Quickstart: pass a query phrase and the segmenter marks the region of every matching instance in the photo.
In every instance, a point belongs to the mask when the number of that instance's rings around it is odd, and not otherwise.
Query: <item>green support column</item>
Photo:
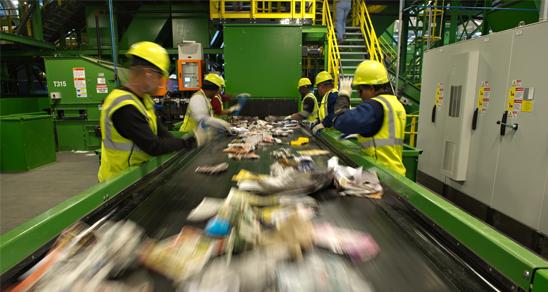
[[[450,19],[449,38],[449,44],[456,42],[457,31],[458,23],[458,14],[453,12],[452,11]]]
[[[486,18],[484,13],[484,17],[482,23],[481,31],[482,35],[486,35],[489,34],[489,30],[490,30],[489,24],[487,18],[487,16]]]
[[[32,33],[33,38],[42,41],[44,40],[43,35],[43,31],[42,12],[42,8],[38,0],[32,0],[32,5],[36,5],[36,7],[31,17]]]
[[[409,38],[409,16],[405,14],[403,16],[401,28],[402,30],[401,36],[404,41],[398,40],[400,47],[401,45],[400,52],[400,63],[399,74],[401,77],[405,77],[407,57],[407,53],[408,45],[407,41]]]

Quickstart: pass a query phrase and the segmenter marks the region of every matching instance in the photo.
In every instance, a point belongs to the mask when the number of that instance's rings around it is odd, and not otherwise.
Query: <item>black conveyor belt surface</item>
[[[339,226],[363,231],[372,235],[381,248],[379,255],[368,262],[362,263],[357,267],[364,279],[370,282],[376,291],[489,291],[489,286],[464,263],[438,243],[415,221],[411,211],[389,187],[385,187],[384,199],[378,200],[349,197],[334,197],[334,189],[325,190],[313,196],[320,200],[319,220],[327,221]],[[176,162],[160,175],[143,191],[150,192],[148,196],[129,213],[128,218],[141,225],[150,237],[160,239],[176,234],[186,222],[185,218],[192,209],[199,204],[204,196],[217,197],[226,197],[231,187],[235,185],[230,178],[241,169],[245,169],[258,173],[269,173],[269,168],[272,161],[269,154],[273,149],[290,146],[286,145],[267,146],[256,152],[262,157],[258,160],[230,161],[230,166],[227,172],[213,176],[193,173],[197,166],[227,161],[227,155],[221,151],[230,140],[226,139],[207,146],[191,159],[183,162]],[[155,290],[162,291],[174,289],[168,281],[151,272],[140,270],[129,276],[153,279]],[[325,148],[311,137],[311,143],[298,149]],[[314,157],[318,166],[325,167],[326,161],[330,156]]]

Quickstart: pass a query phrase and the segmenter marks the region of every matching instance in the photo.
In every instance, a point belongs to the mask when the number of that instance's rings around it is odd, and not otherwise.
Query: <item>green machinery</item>
[[[92,150],[100,147],[99,125],[100,113],[100,106],[103,100],[115,86],[113,69],[110,63],[87,57],[47,57],[45,61],[48,88],[52,111],[54,115],[58,150]]]
[[[44,113],[37,112],[33,113],[24,113],[0,116],[0,139],[3,143],[0,143],[0,172],[16,172],[27,171],[31,169],[48,163],[55,162],[56,158],[53,123],[52,116]]]
[[[362,155],[358,145],[346,140],[339,140],[337,132],[326,130],[317,138],[310,139],[313,146],[328,149],[348,164],[376,170],[385,188],[385,197],[381,200],[371,200],[360,198],[343,198],[319,204],[323,216],[336,215],[338,224],[343,224],[350,216],[362,221],[350,223],[356,228],[364,228],[376,236],[381,246],[381,257],[360,267],[363,274],[373,273],[377,284],[389,287],[442,287],[489,287],[507,290],[545,291],[548,286],[548,262],[442,198],[408,179],[378,165],[373,160]],[[115,179],[95,186],[57,206],[47,212],[0,236],[0,252],[2,256],[0,271],[5,283],[36,262],[62,230],[79,219],[91,223],[112,210],[136,194],[147,194],[128,216],[143,226],[151,236],[165,237],[180,230],[184,215],[199,203],[204,192],[217,196],[226,195],[230,186],[229,177],[243,167],[260,172],[268,171],[269,160],[267,152],[261,154],[262,160],[250,162],[232,162],[227,174],[216,177],[204,177],[193,173],[196,166],[226,157],[221,150],[223,145],[215,143],[189,153],[180,153],[155,158],[140,166],[132,167]],[[299,135],[307,135],[306,131],[300,130]],[[461,274],[462,269],[473,269]],[[409,276],[402,279],[401,272]]]
[[[280,115],[296,112],[299,100],[295,82],[301,77],[301,67],[302,27],[293,25],[268,25],[264,24],[242,25],[224,25],[224,48],[226,91],[230,93],[249,92],[253,98],[243,110],[243,115],[258,115],[263,116],[267,114]]]

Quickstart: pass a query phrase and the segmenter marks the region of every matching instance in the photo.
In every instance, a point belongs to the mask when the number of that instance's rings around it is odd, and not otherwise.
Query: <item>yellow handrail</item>
[[[397,57],[397,52],[392,45],[383,35],[380,39],[381,46],[383,50],[383,54],[384,53],[392,58]]]
[[[332,74],[334,81],[334,85],[337,89],[339,80],[340,66],[340,53],[335,32],[334,27],[333,20],[331,14],[328,0],[324,0],[322,10],[322,25],[327,25],[327,30],[328,52],[327,51],[328,59],[328,72]]]
[[[304,19],[310,19],[313,24],[315,20],[316,4],[316,0],[210,0],[210,19]]]
[[[352,15],[357,16],[357,20],[353,20],[353,24],[354,23],[359,26],[363,36],[371,60],[376,60],[382,63],[384,59],[383,51],[381,47],[381,44],[377,36],[369,14],[365,0],[355,0],[354,3],[356,12]]]
[[[409,114],[407,116],[408,121],[409,119],[411,120],[410,124],[409,122],[406,124],[409,125],[409,131],[405,131],[404,134],[409,135],[409,145],[413,147],[417,146],[416,145],[416,137],[418,133],[417,128],[417,122],[419,115],[415,115]]]

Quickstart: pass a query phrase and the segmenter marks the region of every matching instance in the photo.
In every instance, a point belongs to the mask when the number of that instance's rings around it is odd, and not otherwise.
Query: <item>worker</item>
[[[315,79],[315,84],[317,88],[319,94],[322,98],[321,103],[319,107],[318,117],[318,121],[313,125],[312,130],[313,134],[319,133],[322,129],[332,127],[332,123],[334,116],[334,108],[336,100],[337,100],[338,92],[334,87],[334,83],[333,78],[330,73],[326,71],[322,71],[318,73]]]
[[[289,120],[301,120],[305,119],[309,121],[313,122],[317,120],[318,114],[319,109],[317,100],[311,89],[312,84],[309,78],[303,77],[298,82],[298,90],[301,96],[302,101],[300,105],[300,111],[296,113],[289,115],[284,119]]]
[[[338,44],[339,44],[343,43],[344,39],[344,35],[346,28],[346,19],[348,15],[351,10],[352,2],[351,0],[338,0],[336,3],[336,9],[335,24],[336,36]]]
[[[406,171],[402,159],[404,132],[406,121],[406,113],[403,106],[392,91],[385,66],[380,62],[372,60],[365,60],[358,65],[352,82],[349,77],[341,80],[340,92],[335,107],[334,127],[345,135],[358,134],[358,140],[366,154],[385,166],[404,176]],[[352,87],[356,88],[363,103],[352,109],[348,109]]]
[[[102,141],[101,151],[101,162],[98,174],[99,181],[103,182],[116,176],[129,167],[140,164],[149,160],[150,156],[156,156],[183,149],[189,149],[195,146],[195,138],[185,139],[175,138],[161,125],[154,111],[154,103],[150,97],[162,83],[163,78],[167,78],[170,63],[167,51],[158,44],[144,41],[133,44],[127,54],[131,59],[131,63],[128,81],[121,87],[113,90],[105,99],[102,105],[100,121]]]
[[[232,106],[227,109],[224,108],[223,101],[225,99],[226,95],[219,93],[213,97],[210,102],[213,110],[214,116],[218,117],[223,116],[229,115],[240,110],[240,105],[238,104]],[[230,99],[230,97],[227,98]]]
[[[211,127],[219,130],[223,132],[230,132],[231,125],[223,120],[215,117],[211,103],[211,99],[216,98],[215,96],[219,94],[225,84],[224,78],[216,73],[208,73],[204,78],[202,88],[193,94],[188,105],[186,113],[182,124],[180,128],[180,132],[193,132],[197,134],[198,125],[206,127]]]

